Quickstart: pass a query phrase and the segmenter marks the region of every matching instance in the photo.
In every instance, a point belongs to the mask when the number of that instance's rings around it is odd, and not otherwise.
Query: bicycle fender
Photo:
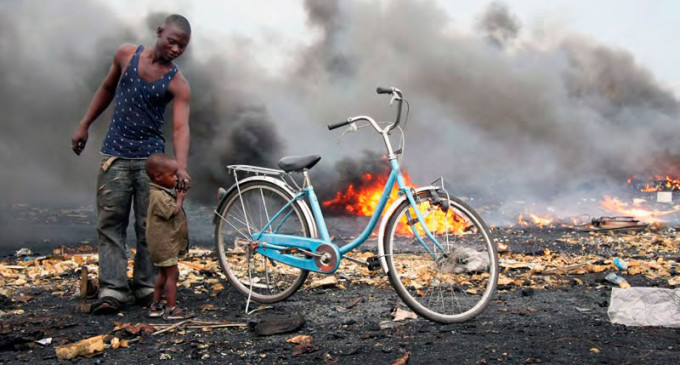
[[[384,272],[387,274],[389,270],[385,258],[384,241],[387,224],[396,209],[402,202],[406,200],[406,196],[401,196],[389,206],[384,215],[379,228],[378,233],[378,249],[379,259]],[[426,186],[415,189],[416,195],[422,191],[436,191],[441,188],[437,186]]]
[[[239,181],[242,184],[253,180],[265,181],[276,185],[288,193],[292,197],[296,195],[285,182],[279,179],[273,178],[269,176],[252,176]],[[303,214],[308,221],[311,222],[311,237],[318,237],[318,233],[315,219],[306,201],[302,200],[297,202],[301,209]],[[227,199],[237,188],[237,184],[233,184],[227,191],[223,199],[218,204],[213,213],[213,225],[216,225],[219,221],[221,219],[217,212],[221,211],[225,204]]]

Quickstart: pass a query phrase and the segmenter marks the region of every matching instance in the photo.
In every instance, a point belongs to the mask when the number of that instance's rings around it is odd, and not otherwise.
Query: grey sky
[[[677,17],[680,12],[680,2],[669,0],[646,1],[632,0],[506,0],[500,2],[507,5],[525,29],[539,33],[548,27],[553,34],[558,32],[579,33],[608,45],[629,51],[639,63],[653,72],[659,83],[673,89],[677,94],[680,89],[680,70],[677,66],[678,52],[674,47],[680,27]],[[114,8],[127,19],[141,18],[150,10],[184,13],[189,17],[196,32],[202,37],[214,39],[222,35],[241,35],[253,47],[258,50],[257,56],[261,63],[278,64],[286,61],[286,56],[291,49],[310,42],[316,34],[307,25],[302,0],[252,0],[248,1],[232,0],[173,1],[155,0],[141,2],[133,0],[105,1],[106,5]],[[469,30],[492,1],[444,0],[430,0],[444,9],[451,20],[451,26],[461,33]],[[364,3],[384,3],[390,0],[365,0]]]

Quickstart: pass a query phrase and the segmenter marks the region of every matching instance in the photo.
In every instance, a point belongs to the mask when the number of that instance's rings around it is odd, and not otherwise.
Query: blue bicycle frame
[[[291,266],[306,270],[329,274],[335,272],[339,266],[342,257],[366,241],[377,224],[385,208],[396,180],[401,195],[405,195],[414,211],[418,222],[424,230],[425,234],[438,250],[446,252],[427,227],[423,217],[416,204],[412,189],[406,185],[396,157],[390,157],[391,172],[385,185],[377,206],[363,232],[354,240],[346,245],[339,247],[331,241],[317,197],[311,184],[301,190],[275,214],[261,230],[252,234],[253,242],[258,242],[256,251],[264,256]],[[320,238],[312,238],[280,234],[276,233],[282,223],[276,225],[273,223],[280,219],[284,221],[292,211],[291,207],[297,200],[307,198],[316,223]],[[333,267],[322,269],[318,266],[312,257],[306,257],[290,254],[297,250],[304,252],[315,252],[320,245],[325,245],[333,250],[338,259]],[[436,254],[425,242],[412,223],[411,229],[420,244],[432,255],[436,258]],[[411,221],[410,213],[407,213],[407,218]]]

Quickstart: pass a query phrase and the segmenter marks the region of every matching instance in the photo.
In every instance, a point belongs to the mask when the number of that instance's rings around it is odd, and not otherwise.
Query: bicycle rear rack
[[[237,185],[239,184],[239,178],[238,173],[241,172],[251,176],[262,176],[264,175],[276,177],[285,183],[293,190],[299,191],[301,189],[299,185],[289,174],[282,170],[257,166],[249,165],[228,165],[227,168],[230,174],[233,174]]]

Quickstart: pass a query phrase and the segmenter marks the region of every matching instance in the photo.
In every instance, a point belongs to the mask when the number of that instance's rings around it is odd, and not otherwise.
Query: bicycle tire
[[[426,224],[436,238],[448,252],[448,257],[433,246],[430,240],[423,233],[421,236],[438,258],[431,255],[415,237],[407,221],[406,212],[411,212],[411,217],[416,218],[407,199],[402,202],[388,219],[383,244],[389,279],[399,296],[414,312],[427,319],[444,324],[463,322],[475,317],[487,307],[495,291],[498,277],[498,263],[497,250],[486,225],[476,212],[464,202],[454,197],[448,197],[448,209],[446,209],[447,194],[440,192],[434,199],[432,191],[421,191],[414,197],[419,210],[423,213]],[[450,221],[450,225],[442,224],[443,216]],[[419,232],[424,232],[418,223],[414,223]]]
[[[251,239],[249,232],[253,233],[259,231],[268,222],[269,218],[293,198],[290,192],[266,180],[251,180],[240,184],[239,188],[232,188],[218,208],[219,217],[215,229],[215,241],[219,262],[230,283],[242,294],[257,302],[269,304],[281,301],[291,296],[302,286],[308,275],[308,271],[292,267],[270,259],[257,253],[249,243]],[[291,205],[286,217],[276,221],[276,233],[297,235],[309,237],[312,226],[303,213],[300,201]]]

